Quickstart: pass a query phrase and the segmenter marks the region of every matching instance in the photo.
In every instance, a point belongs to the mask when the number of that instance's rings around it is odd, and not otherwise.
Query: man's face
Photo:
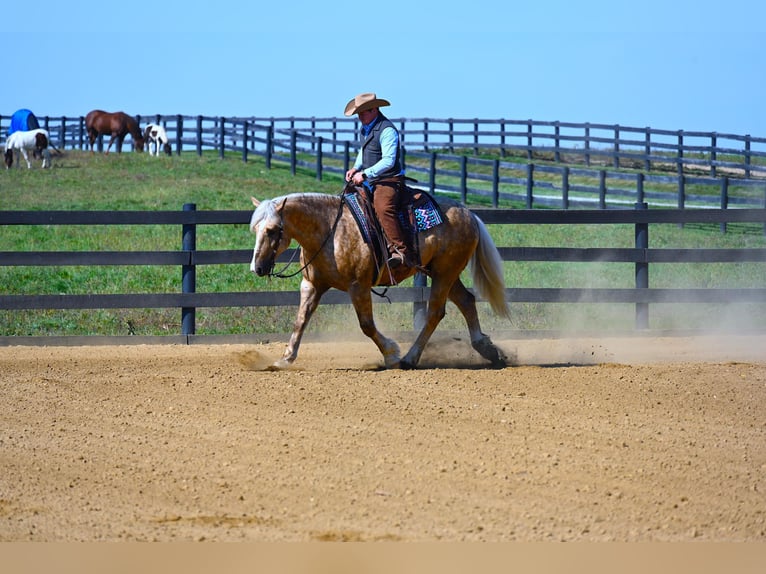
[[[368,124],[376,118],[379,112],[379,108],[374,108],[366,110],[357,113],[360,120],[364,125]]]

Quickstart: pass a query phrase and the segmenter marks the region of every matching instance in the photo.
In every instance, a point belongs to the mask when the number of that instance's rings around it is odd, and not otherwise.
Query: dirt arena
[[[766,541],[766,337],[497,340],[516,365],[502,370],[481,369],[466,340],[445,336],[431,342],[417,371],[387,371],[371,342],[306,342],[294,369],[276,372],[263,367],[280,356],[284,344],[72,347],[0,347],[0,466],[0,541],[603,541]]]

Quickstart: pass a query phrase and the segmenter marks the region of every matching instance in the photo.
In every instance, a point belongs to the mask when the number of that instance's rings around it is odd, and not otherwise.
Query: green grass
[[[250,197],[267,198],[292,192],[315,191],[337,194],[343,185],[339,177],[328,173],[320,183],[312,171],[299,169],[295,177],[284,163],[274,162],[270,171],[259,156],[244,164],[237,153],[220,160],[216,153],[155,158],[135,153],[102,155],[68,150],[63,157],[54,157],[54,170],[13,170],[0,173],[0,210],[180,210],[185,203],[195,203],[198,210],[250,210]],[[180,291],[180,269],[173,267],[128,266],[0,267],[0,294],[141,293]],[[0,251],[180,250],[181,232],[176,226],[19,226],[0,229]],[[180,310],[131,310],[37,311],[0,311],[0,336],[27,335],[137,334],[142,335],[179,334]],[[632,305],[583,304],[512,304],[512,323],[493,318],[481,304],[484,329],[632,329],[635,309]],[[599,263],[509,262],[504,269],[508,287],[634,287],[633,264]],[[634,229],[629,225],[527,225],[509,226],[493,225],[489,228],[498,246],[633,247]],[[756,263],[651,265],[651,287],[764,287],[765,265]],[[290,332],[295,308],[198,309],[196,331],[200,334],[233,334]],[[731,225],[729,233],[721,234],[717,226],[650,226],[650,247],[764,247],[766,243],[761,226]],[[197,292],[296,290],[300,279],[272,280],[254,277],[245,266],[216,265],[197,268]],[[703,328],[729,319],[730,306],[690,305],[651,308],[652,328]],[[246,226],[199,226],[197,249],[250,249],[254,241]],[[320,306],[309,331],[356,331],[356,319],[350,307]],[[379,322],[384,329],[407,330],[411,328],[410,305],[376,305]],[[737,306],[749,323],[762,325],[766,315],[763,305]],[[442,328],[463,329],[463,321],[451,305]],[[469,198],[469,206],[486,206],[486,198]]]

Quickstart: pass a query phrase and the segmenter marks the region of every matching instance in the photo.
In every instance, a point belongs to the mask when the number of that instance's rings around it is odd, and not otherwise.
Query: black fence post
[[[749,134],[745,136],[745,148],[744,155],[745,165],[744,169],[746,178],[750,178],[751,154],[751,137]]]
[[[649,244],[648,227],[648,223],[635,223],[635,249],[643,251],[643,256],[635,264],[635,285],[637,289],[649,289],[649,269],[647,252]],[[649,307],[648,302],[637,302],[635,310],[635,328],[638,330],[646,330],[649,326]],[[644,210],[648,209],[648,204],[644,202],[636,202],[635,209],[640,210]]]
[[[426,322],[427,304],[424,300],[423,291],[421,291],[421,296],[413,304],[413,323],[414,329],[417,333],[423,328]],[[427,288],[427,277],[424,273],[417,272],[413,279],[413,286],[416,287]]]
[[[560,122],[556,121],[554,125],[554,161],[559,164],[561,160],[560,147]]]
[[[249,123],[246,119],[243,124],[243,129],[242,152],[242,159],[243,163],[248,163],[248,135]]]
[[[196,270],[193,261],[193,253],[196,249],[196,224],[183,224],[182,229],[182,250],[189,253],[189,258],[188,263],[182,266],[182,293],[196,293]],[[182,335],[195,335],[196,308],[192,307],[182,307]],[[196,204],[187,203],[183,205],[183,211],[196,211]]]
[[[431,152],[430,156],[429,175],[429,192],[433,195],[435,192],[436,162],[436,152]]]
[[[176,115],[176,155],[181,155],[183,144],[183,115]]]
[[[620,126],[615,124],[614,129],[614,137],[613,160],[613,164],[615,168],[619,169],[620,165]]]
[[[224,159],[225,145],[225,118],[221,116],[220,120],[219,131],[219,155],[220,159]]]
[[[291,129],[290,136],[290,157],[291,173],[293,176],[296,175],[297,153],[297,133],[295,129]]]
[[[323,146],[323,137],[319,136],[316,141],[316,177],[317,181],[322,181],[322,172],[323,154],[322,150]]]
[[[196,145],[197,155],[200,156],[202,155],[202,123],[203,119],[201,115],[197,115],[196,136]]]
[[[564,166],[562,173],[562,208],[566,210],[569,209],[569,166]]]
[[[267,127],[266,141],[265,160],[266,168],[271,170],[271,160],[272,162],[273,145],[274,129],[273,124]]]
[[[66,146],[66,118],[64,115],[61,119],[61,124],[59,140],[59,148],[63,150]]]
[[[534,177],[534,164],[528,163],[526,168],[527,172],[526,177],[526,209],[533,209],[533,199]]]
[[[79,149],[81,150],[85,149],[85,141],[86,137],[85,132],[85,120],[83,116],[79,116]]]
[[[493,207],[497,208],[499,204],[499,159],[494,159],[493,162],[492,187],[492,197]]]
[[[586,166],[590,166],[591,162],[590,145],[591,141],[590,136],[590,124],[586,122],[584,129],[584,138],[585,158],[585,162]]]
[[[606,180],[606,170],[599,170],[599,203],[600,209],[606,209],[606,197],[607,193]]]
[[[711,149],[710,162],[711,170],[710,174],[713,178],[717,177],[717,169],[716,165],[717,161],[717,133],[713,132],[711,135]]]
[[[461,154],[460,159],[460,170],[461,174],[460,187],[461,199],[464,204],[467,203],[467,156]]]
[[[644,167],[647,172],[651,171],[651,162],[650,158],[651,154],[651,128],[646,126],[645,131],[645,154]]]
[[[729,200],[728,193],[729,180],[728,176],[724,176],[721,180],[721,192],[720,205],[721,209],[727,209]],[[720,230],[723,234],[727,232],[727,222],[721,222],[720,226]]]

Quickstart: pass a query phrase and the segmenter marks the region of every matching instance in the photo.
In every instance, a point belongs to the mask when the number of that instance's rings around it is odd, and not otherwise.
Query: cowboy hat
[[[378,99],[375,93],[365,93],[357,95],[354,99],[349,101],[345,108],[344,116],[351,116],[367,110],[384,106],[389,106],[390,102],[384,99]]]

